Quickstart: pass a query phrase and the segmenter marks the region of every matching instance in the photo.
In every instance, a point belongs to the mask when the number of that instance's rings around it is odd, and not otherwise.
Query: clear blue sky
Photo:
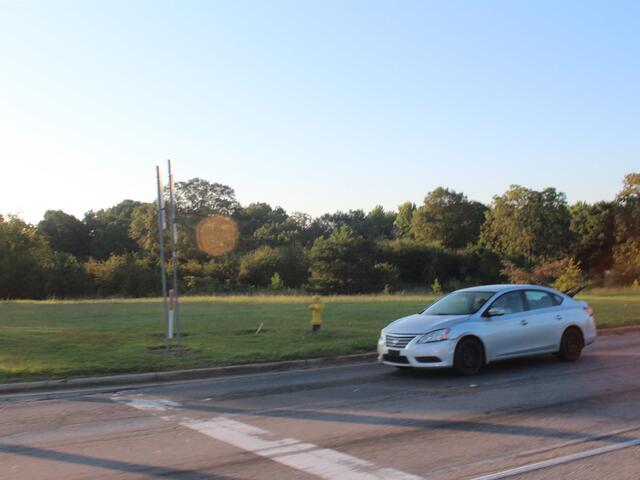
[[[110,206],[125,198],[154,199],[154,166],[172,157],[179,181],[196,176],[232,186],[242,204],[260,201],[315,215],[330,211],[375,207],[395,208],[406,199],[420,204],[426,193],[441,184],[466,193],[470,198],[486,202],[515,183],[538,189],[551,185],[567,193],[569,201],[611,199],[620,188],[623,175],[640,169],[640,2],[538,1],[240,1],[0,1],[0,154],[1,164],[0,213],[15,212],[36,223],[47,209],[62,209],[79,217],[87,210]]]

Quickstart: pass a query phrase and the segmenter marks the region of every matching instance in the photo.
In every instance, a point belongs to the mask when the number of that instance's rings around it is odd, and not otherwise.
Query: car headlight
[[[384,343],[385,341],[385,334],[381,332],[380,335],[379,339],[378,340],[379,343]]]
[[[417,343],[421,344],[442,341],[447,340],[451,329],[445,328],[447,329],[441,329],[430,332],[424,335],[419,339]]]

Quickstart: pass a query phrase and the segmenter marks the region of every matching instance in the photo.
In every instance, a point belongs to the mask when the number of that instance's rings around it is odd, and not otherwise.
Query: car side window
[[[500,297],[492,304],[490,308],[502,308],[506,314],[521,312],[525,310],[525,308],[521,293],[520,291],[515,291],[504,294]]]
[[[548,293],[543,291],[531,290],[526,290],[525,293],[525,297],[527,301],[529,309],[532,310],[547,308],[557,305],[557,302],[553,299],[552,295]]]

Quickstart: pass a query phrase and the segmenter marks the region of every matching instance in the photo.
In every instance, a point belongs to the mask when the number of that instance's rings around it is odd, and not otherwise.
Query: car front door
[[[517,355],[528,348],[527,333],[528,321],[525,300],[521,290],[506,293],[496,299],[489,307],[487,311],[493,308],[498,308],[504,311],[504,315],[486,317],[483,326],[483,340],[488,351],[489,359],[497,359]]]

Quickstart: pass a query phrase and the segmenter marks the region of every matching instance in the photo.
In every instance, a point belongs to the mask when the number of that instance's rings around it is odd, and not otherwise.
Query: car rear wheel
[[[564,361],[569,362],[579,360],[584,344],[580,331],[575,328],[569,328],[564,333],[561,340],[560,349],[557,355]]]
[[[476,338],[463,338],[456,347],[454,358],[454,370],[459,374],[467,376],[476,374],[481,369],[484,364],[484,350],[482,345]]]

